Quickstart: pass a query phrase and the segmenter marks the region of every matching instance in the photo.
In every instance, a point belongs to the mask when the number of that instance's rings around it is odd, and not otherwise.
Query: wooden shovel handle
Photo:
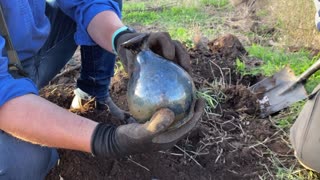
[[[297,80],[292,84],[291,84],[281,92],[280,91],[279,95],[282,95],[286,93],[296,87],[296,85],[297,85],[305,81],[306,80],[313,74],[318,70],[320,69],[320,60],[319,58],[316,62],[303,73],[299,76]]]
[[[320,69],[320,59],[319,59],[310,67],[302,74],[301,74],[297,80],[297,83],[300,83],[306,80],[313,74]]]

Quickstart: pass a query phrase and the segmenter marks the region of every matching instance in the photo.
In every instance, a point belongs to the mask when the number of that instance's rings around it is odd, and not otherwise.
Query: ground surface
[[[91,179],[199,179],[259,179],[259,176],[267,177],[267,170],[271,168],[270,155],[265,153],[268,148],[285,156],[292,155],[291,151],[284,141],[278,141],[274,135],[278,132],[269,120],[258,118],[259,110],[256,97],[247,90],[248,86],[258,81],[261,77],[242,77],[235,71],[235,58],[247,55],[237,38],[232,35],[228,35],[214,41],[220,41],[221,46],[212,47],[216,43],[212,43],[207,47],[188,49],[192,60],[193,78],[198,89],[204,91],[211,88],[217,95],[220,102],[215,109],[207,108],[198,127],[188,136],[171,149],[167,151],[138,155],[120,159],[102,159],[94,158],[89,154],[66,150],[59,150],[61,159],[59,163],[48,176],[46,180],[64,179],[68,180]],[[79,72],[74,70],[58,78],[41,92],[42,96],[63,107],[68,108],[73,96],[74,80]],[[125,97],[127,76],[120,71],[115,75],[111,88],[112,97],[119,106],[126,109]],[[100,122],[107,122],[119,124],[118,120],[112,118],[107,111],[97,113],[92,108],[93,104],[89,103],[86,110],[76,113]],[[231,54],[223,44],[235,44]],[[78,64],[76,55],[73,63]]]

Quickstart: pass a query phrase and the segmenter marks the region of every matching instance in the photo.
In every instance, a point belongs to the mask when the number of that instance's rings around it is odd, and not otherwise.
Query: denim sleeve
[[[38,96],[38,91],[36,87],[33,82],[29,79],[28,78],[14,79],[8,72],[8,58],[3,56],[2,53],[4,48],[5,42],[4,38],[0,36],[0,107],[8,101],[16,97],[21,96],[28,94],[37,94]]]
[[[112,0],[57,0],[58,5],[62,10],[65,13],[73,19],[77,24],[77,31],[75,34],[75,40],[78,45],[96,45],[90,37],[87,31],[87,27],[93,18],[95,16],[99,13],[106,10],[115,12],[118,16],[120,19],[121,17],[121,12],[118,3]]]

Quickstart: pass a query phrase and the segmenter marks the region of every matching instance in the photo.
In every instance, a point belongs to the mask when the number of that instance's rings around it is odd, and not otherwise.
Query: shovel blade
[[[287,67],[270,77],[266,78],[250,87],[249,88],[250,91],[257,95],[259,101],[261,113],[260,114],[261,117],[264,118],[270,115],[283,109],[288,107],[294,103],[302,100],[307,98],[307,93],[302,83],[297,83],[297,78],[289,67]],[[289,90],[284,93],[282,92],[294,84],[296,84]]]

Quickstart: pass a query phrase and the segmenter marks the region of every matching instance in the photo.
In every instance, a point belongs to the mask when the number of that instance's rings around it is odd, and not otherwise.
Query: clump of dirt
[[[189,49],[189,54],[190,54],[192,70],[193,74],[192,75],[196,83],[202,84],[203,83],[215,81],[220,81],[220,79],[222,79],[228,83],[229,79],[227,77],[226,79],[222,78],[222,76],[231,77],[231,69],[229,69],[234,67],[229,67],[225,66],[225,69],[223,69],[216,63],[221,62],[222,62],[220,57],[206,49]]]
[[[219,84],[234,85],[241,84],[245,86],[249,86],[254,84],[262,79],[261,75],[254,76],[252,75],[247,75],[243,76],[237,71],[236,62],[237,59],[244,62],[248,67],[254,67],[258,66],[262,64],[261,60],[256,59],[248,57],[245,49],[237,37],[231,34],[227,34],[208,42],[208,46],[201,46],[194,48],[189,49],[189,53],[190,55],[194,81],[198,84],[208,83],[215,82]]]
[[[248,54],[247,52],[237,37],[231,34],[227,34],[227,35],[222,36],[208,43],[208,45],[211,51],[215,54],[217,54],[224,60],[234,61],[235,63],[235,59]],[[234,64],[230,64],[233,65],[234,67]]]
[[[242,85],[232,85],[223,90],[223,91],[226,96],[225,104],[224,109],[233,109],[235,112],[240,113],[245,113],[250,115],[254,115],[259,113],[260,111],[260,106],[258,100],[258,99],[255,94],[254,94],[246,87]]]

